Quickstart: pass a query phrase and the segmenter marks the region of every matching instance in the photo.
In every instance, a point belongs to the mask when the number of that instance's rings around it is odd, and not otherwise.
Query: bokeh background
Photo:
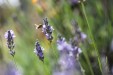
[[[57,39],[57,35],[60,34],[65,37],[68,42],[74,35],[73,34],[73,30],[72,21],[74,21],[78,23],[78,25],[81,29],[87,36],[85,43],[81,45],[81,46],[83,53],[80,54],[80,60],[82,66],[83,66],[86,75],[91,75],[90,68],[91,66],[95,75],[101,75],[99,68],[97,59],[97,55],[91,42],[90,32],[87,25],[82,9],[81,3],[79,3],[79,0],[0,0],[0,75],[55,75],[55,70],[58,69],[58,65],[56,65],[58,61],[59,57],[59,53],[57,49],[56,41]],[[92,33],[96,45],[99,51],[99,53],[102,65],[103,75],[112,75],[113,69],[113,17],[113,5],[112,7],[113,0],[87,0],[83,2],[83,3],[85,7],[87,16]],[[41,29],[36,29],[34,24],[42,24],[45,17],[49,18],[48,19],[49,24],[54,27],[53,36],[54,38],[51,45],[42,32]],[[16,53],[14,59],[9,53],[9,51],[6,45],[6,40],[4,37],[4,35],[7,30],[13,30],[16,36],[15,40],[14,38],[15,44],[15,49]],[[40,43],[44,48],[44,63],[38,59],[38,58],[34,52],[35,44],[36,39],[38,39]],[[75,75],[81,75],[81,73],[75,72]],[[52,53],[53,49],[56,52]],[[79,68],[77,71],[81,72]],[[90,64],[86,61],[89,60]],[[17,72],[15,73],[13,74],[13,72]],[[60,74],[58,75],[62,75],[64,74]]]

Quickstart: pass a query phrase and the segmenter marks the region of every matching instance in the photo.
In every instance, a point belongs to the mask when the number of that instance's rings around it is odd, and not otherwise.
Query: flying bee
[[[38,24],[40,25],[35,24],[37,30],[37,27],[39,29],[40,27],[41,29],[43,25],[42,24]]]

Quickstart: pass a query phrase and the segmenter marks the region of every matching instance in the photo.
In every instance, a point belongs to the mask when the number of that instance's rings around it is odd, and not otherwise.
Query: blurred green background
[[[94,75],[101,75],[100,72],[97,60],[97,55],[91,42],[92,42],[91,39],[89,30],[81,7],[81,3],[75,2],[79,0],[0,0],[0,75],[8,75],[3,73],[7,71],[7,65],[11,65],[11,63],[15,61],[17,67],[20,71],[21,75],[52,75],[56,66],[54,65],[57,63],[59,56],[56,43],[58,33],[62,34],[67,40],[68,40],[74,36],[73,31],[72,20],[76,21],[83,32],[87,35],[87,39],[84,44],[81,45],[83,52],[80,56],[80,61],[85,71],[85,75],[91,75],[90,69],[89,67],[93,68]],[[113,0],[86,0],[84,3],[88,20],[89,22],[93,37],[94,37],[95,43],[99,51],[100,56],[102,63],[103,72],[106,72],[106,67],[111,70],[112,69],[113,59],[113,43],[112,45],[113,37],[113,5],[112,7]],[[52,43],[52,48],[49,42],[44,35],[41,30],[42,29],[36,29],[34,24],[42,24],[45,17],[47,17],[50,25],[54,27],[53,35],[54,39]],[[12,30],[15,32],[16,38],[14,39],[15,43],[15,49],[16,53],[13,61],[13,58],[9,53],[8,49],[6,45],[6,40],[4,37],[4,33],[8,30]],[[44,63],[38,59],[34,52],[35,44],[36,39],[38,39],[40,43],[44,48],[44,57],[45,55]],[[55,53],[50,52],[54,49]],[[90,65],[87,61],[88,58],[90,62]],[[105,75],[110,75],[107,73],[105,73]],[[105,64],[106,66],[103,65]]]

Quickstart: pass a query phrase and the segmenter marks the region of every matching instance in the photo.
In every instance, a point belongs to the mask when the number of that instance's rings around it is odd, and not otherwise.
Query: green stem
[[[81,2],[81,4],[84,16],[86,20],[87,25],[88,25],[90,36],[92,40],[93,45],[98,57],[97,56],[99,65],[99,67],[102,74],[102,65],[100,60],[100,56],[96,45],[95,42],[94,38],[93,37],[91,29],[88,21],[85,9],[83,2]]]
[[[78,61],[79,65],[81,69],[82,75],[85,75],[85,71],[82,66],[79,60]]]
[[[95,75],[94,74],[90,61],[86,52],[85,50],[83,53],[88,64],[91,72],[91,75]]]
[[[14,57],[13,56],[13,61],[15,65],[17,71],[19,72],[19,70]]]

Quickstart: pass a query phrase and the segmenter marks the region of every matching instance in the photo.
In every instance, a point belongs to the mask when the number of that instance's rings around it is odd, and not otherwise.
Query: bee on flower
[[[43,26],[42,24],[36,25],[35,23],[36,29],[38,28],[42,28],[42,31],[45,35],[48,41],[49,40],[51,43],[53,39],[52,33],[54,29],[53,28],[53,27],[48,24],[48,21],[46,17],[44,20],[43,18]]]

